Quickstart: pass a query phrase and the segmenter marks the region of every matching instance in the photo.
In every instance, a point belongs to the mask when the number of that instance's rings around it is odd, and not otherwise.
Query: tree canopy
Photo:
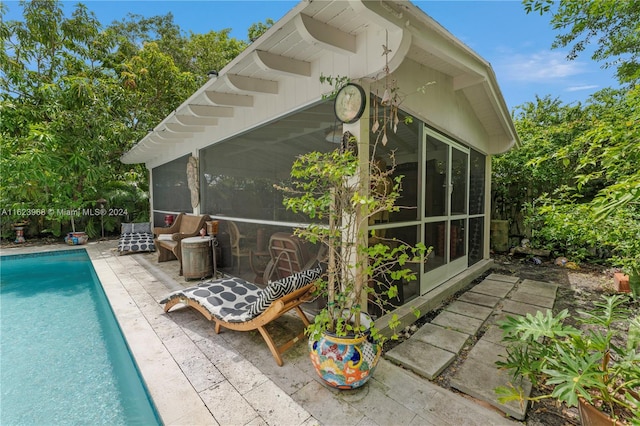
[[[83,214],[82,209],[96,208],[98,199],[105,198],[111,207],[127,211],[127,216],[103,217],[107,230],[115,229],[120,221],[145,219],[149,216],[147,174],[142,165],[124,165],[118,160],[122,154],[204,83],[210,70],[219,70],[246,48],[248,42],[230,37],[230,29],[185,35],[175,23],[171,14],[146,18],[135,14],[104,28],[87,6],[78,3],[69,14],[63,10],[64,3],[57,0],[20,1],[23,15],[22,21],[0,21],[2,48],[0,52],[0,138],[2,179],[0,183],[0,203],[4,231],[13,223],[26,218],[25,212],[37,212],[31,217],[36,233],[47,229],[59,235],[63,226],[75,218],[91,236],[97,235],[96,218]],[[253,36],[268,29],[268,23],[250,30]],[[0,5],[0,14],[5,15],[7,5]]]
[[[636,84],[640,79],[640,1],[636,0],[560,0],[557,4],[552,0],[523,0],[523,4],[527,13],[538,12],[542,15],[548,13],[552,14],[551,23],[553,28],[560,31],[556,36],[552,47],[570,47],[568,59],[573,60],[586,49],[593,42],[596,46],[591,58],[595,61],[605,61],[605,67],[613,66],[617,68],[617,77],[621,83]]]
[[[504,155],[495,157],[493,162],[494,218],[511,218],[513,232],[531,237],[534,244],[578,260],[608,258],[628,271],[640,268],[640,169],[636,166],[640,160],[640,90],[637,85],[640,67],[638,61],[640,45],[640,2],[634,0],[622,2],[606,0],[562,0],[557,4],[550,0],[523,0],[527,12],[551,13],[553,27],[566,32],[557,35],[553,47],[572,46],[568,59],[574,59],[595,39],[597,47],[591,59],[608,61],[606,65],[617,66],[619,81],[628,85],[621,89],[606,88],[596,93],[584,104],[564,105],[559,100],[546,97],[520,105],[514,113],[514,121],[522,143],[520,147]]]
[[[494,218],[511,219],[514,224],[513,233],[532,237],[535,244],[576,260],[613,256],[623,263],[629,261],[640,252],[640,246],[633,250],[625,248],[627,241],[640,241],[640,172],[637,165],[640,160],[639,138],[640,132],[640,92],[637,87],[630,90],[603,89],[592,96],[585,104],[567,105],[547,97],[520,106],[515,113],[515,125],[521,140],[521,147],[493,159]]]

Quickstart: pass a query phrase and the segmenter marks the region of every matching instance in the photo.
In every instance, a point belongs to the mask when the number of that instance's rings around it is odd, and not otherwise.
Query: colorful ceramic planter
[[[355,389],[365,384],[374,372],[381,355],[382,345],[372,341],[368,335],[355,338],[345,337],[339,337],[327,332],[318,340],[309,339],[310,358],[319,376],[328,386],[340,389]]]

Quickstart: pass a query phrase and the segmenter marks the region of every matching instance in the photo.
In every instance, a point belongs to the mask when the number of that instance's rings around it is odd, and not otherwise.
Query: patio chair
[[[158,262],[163,262],[175,259],[178,259],[180,266],[180,275],[182,275],[182,262],[181,243],[182,239],[197,236],[202,228],[206,228],[206,221],[210,219],[208,215],[199,215],[197,216],[180,213],[173,223],[170,227],[154,227],[154,234],[157,236],[154,241],[158,252]]]
[[[145,222],[141,223],[121,223],[121,234],[117,249],[119,254],[119,255],[142,252],[154,252],[155,250],[154,235],[152,231],[150,222]]]
[[[305,269],[311,264],[315,263],[316,257],[309,248],[307,242],[296,236],[285,232],[276,232],[270,237],[268,250],[270,254],[270,260],[264,272],[264,281],[267,282],[273,279],[281,279]]]
[[[241,234],[238,227],[236,223],[232,221],[226,221],[230,238],[231,249],[232,253],[233,260],[234,264],[237,257],[237,271],[239,275],[241,271],[241,258],[243,257],[250,258],[250,251],[247,247],[243,247],[243,244],[246,238],[245,235]]]
[[[196,286],[173,292],[159,302],[165,305],[164,311],[169,312],[175,305],[184,304],[199,311],[207,320],[215,322],[215,333],[219,333],[222,327],[230,330],[241,331],[258,330],[266,343],[279,367],[283,365],[282,354],[291,347],[304,336],[304,329],[292,338],[280,346],[276,345],[266,326],[292,309],[297,313],[306,328],[310,323],[300,305],[314,298],[315,282],[321,275],[323,269],[319,265],[314,268],[292,275],[282,280],[271,282],[263,289],[242,279],[233,277],[211,280]]]

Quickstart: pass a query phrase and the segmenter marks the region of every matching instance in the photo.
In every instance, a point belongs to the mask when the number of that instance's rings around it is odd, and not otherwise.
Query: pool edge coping
[[[86,247],[91,260],[127,342],[159,415],[164,425],[191,423],[196,424],[217,424],[213,416],[164,343],[123,283],[123,271],[115,271],[109,261],[115,256],[111,253],[112,247],[104,247],[110,252],[104,255],[98,243]],[[147,274],[150,281],[156,279],[141,266],[140,274]],[[158,316],[165,312],[160,305],[156,305]],[[137,259],[129,258],[137,263]]]
[[[60,245],[42,246],[32,246],[21,248],[0,249],[0,256],[22,256],[42,253],[85,249],[108,300],[120,328],[161,421],[164,425],[199,424],[218,424],[214,417],[179,365],[152,326],[134,298],[127,289],[122,280],[130,277],[137,280],[130,271],[115,271],[109,261],[115,258],[112,245],[90,242],[89,244],[77,246]],[[133,257],[127,257],[141,267],[136,274],[146,274],[150,282],[157,279]],[[155,304],[157,314],[161,316],[164,312],[159,304]]]

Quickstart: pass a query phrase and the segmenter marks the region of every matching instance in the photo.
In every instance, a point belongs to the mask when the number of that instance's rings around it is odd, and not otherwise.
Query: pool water
[[[89,258],[85,250],[68,250],[54,253],[0,257],[0,425],[100,425],[156,425],[161,424]]]

